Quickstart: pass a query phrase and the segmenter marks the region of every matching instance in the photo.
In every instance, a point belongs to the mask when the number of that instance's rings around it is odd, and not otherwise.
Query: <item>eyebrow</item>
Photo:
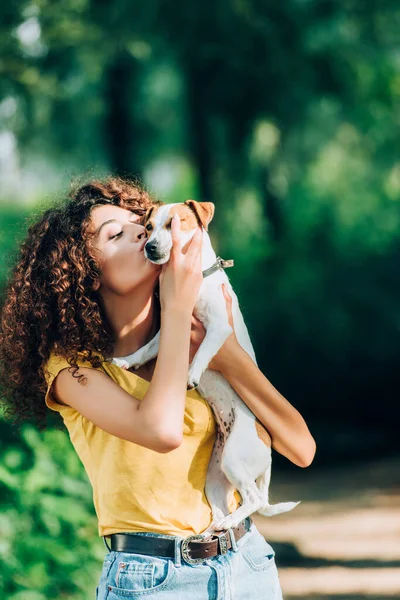
[[[117,222],[117,220],[115,219],[110,219],[104,222],[95,230],[94,234],[95,236],[99,235],[100,232],[102,228],[106,225],[110,223]]]

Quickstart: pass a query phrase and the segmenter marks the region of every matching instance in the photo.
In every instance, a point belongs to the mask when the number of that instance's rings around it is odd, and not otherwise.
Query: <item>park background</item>
[[[400,6],[397,0],[185,0],[113,0],[25,0],[0,6],[0,285],[2,290],[29,221],[50,201],[56,202],[67,193],[71,182],[111,173],[138,177],[162,201],[213,200],[217,210],[209,231],[219,255],[236,260],[228,274],[241,302],[262,371],[304,417],[318,446],[312,466],[302,470],[274,451],[270,501],[302,500],[294,512],[255,521],[274,548],[285,600],[382,600],[400,597],[400,450],[399,446],[400,248]],[[0,417],[0,596],[7,600],[85,599],[93,597],[105,549],[97,531],[90,485],[58,416],[50,413],[48,431],[38,431],[30,422],[17,426]]]

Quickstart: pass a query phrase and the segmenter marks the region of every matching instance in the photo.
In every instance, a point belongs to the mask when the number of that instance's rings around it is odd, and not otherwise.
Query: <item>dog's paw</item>
[[[125,360],[117,358],[113,358],[112,363],[113,364],[114,364],[125,370],[128,370],[129,368],[129,363]]]
[[[215,535],[215,531],[210,525],[207,529],[200,533],[202,534],[199,535],[202,535],[205,539],[213,537]]]
[[[191,389],[196,388],[199,384],[202,373],[202,371],[197,369],[189,369],[188,378],[188,385],[189,389]]]
[[[210,527],[211,527],[216,531],[227,530],[231,528],[236,527],[240,521],[239,519],[239,521],[232,516],[234,515],[230,515],[224,518],[213,522]]]
[[[188,380],[187,387],[190,390],[197,388],[199,384],[198,381],[192,380]]]

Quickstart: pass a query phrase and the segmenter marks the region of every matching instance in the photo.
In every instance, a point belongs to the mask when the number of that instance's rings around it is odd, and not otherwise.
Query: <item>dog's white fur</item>
[[[206,478],[205,493],[212,509],[213,520],[210,527],[202,533],[206,536],[218,530],[234,527],[243,519],[256,511],[263,516],[271,516],[292,510],[300,502],[288,502],[270,505],[268,495],[271,472],[271,449],[257,436],[255,416],[219,372],[206,368],[232,331],[228,321],[226,305],[222,290],[223,283],[232,298],[232,311],[235,333],[240,344],[256,363],[254,351],[239,306],[237,297],[233,290],[225,271],[219,270],[203,280],[193,314],[204,324],[207,333],[190,366],[188,380],[190,386],[198,386],[199,393],[208,401],[214,413],[218,427],[216,439]],[[158,209],[155,218],[154,228],[146,244],[157,243],[157,251],[161,258],[154,262],[160,264],[168,261],[172,244],[170,231],[163,227],[174,204],[169,204]],[[138,367],[158,355],[159,332],[148,344],[130,356],[114,358],[113,362],[124,368]],[[202,269],[207,269],[215,263],[216,257],[208,234],[203,227]],[[235,489],[240,492],[242,503],[235,512],[229,514],[228,503]],[[192,238],[196,230],[181,232],[182,245]]]

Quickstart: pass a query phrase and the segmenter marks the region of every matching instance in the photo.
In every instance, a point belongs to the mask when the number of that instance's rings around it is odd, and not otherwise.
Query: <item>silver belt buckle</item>
[[[226,535],[229,535],[229,530],[225,530],[220,533],[216,533],[215,536],[218,540],[219,547],[221,554],[222,555],[226,554],[228,550]]]
[[[181,544],[181,553],[182,557],[187,563],[192,564],[198,564],[203,562],[207,559],[203,558],[195,558],[197,559],[190,558],[188,554],[189,550],[188,546],[191,541],[196,539],[201,540],[205,540],[204,536],[202,535],[193,535],[184,539]]]

